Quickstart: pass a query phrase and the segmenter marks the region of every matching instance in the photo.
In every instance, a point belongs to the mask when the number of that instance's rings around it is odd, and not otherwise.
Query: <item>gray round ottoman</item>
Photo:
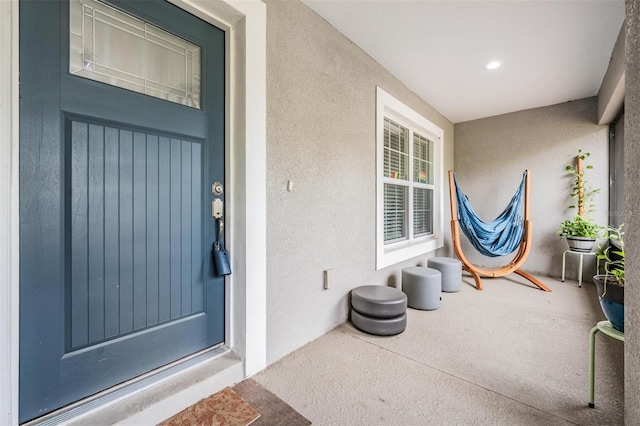
[[[457,292],[461,290],[462,278],[462,265],[460,261],[456,259],[445,257],[435,257],[428,259],[428,267],[439,270],[442,275],[442,292]]]
[[[405,330],[406,326],[406,313],[394,318],[376,318],[360,314],[353,307],[351,310],[351,320],[355,327],[364,332],[375,335],[386,336],[399,334]]]
[[[441,272],[435,269],[420,267],[408,267],[402,269],[402,290],[407,296],[409,307],[422,310],[434,310],[440,308],[441,278]]]
[[[390,287],[374,285],[369,285],[356,288],[351,291],[351,320],[355,327],[364,332],[376,335],[381,335],[385,336],[399,334],[406,328],[406,318],[407,296],[400,290]]]

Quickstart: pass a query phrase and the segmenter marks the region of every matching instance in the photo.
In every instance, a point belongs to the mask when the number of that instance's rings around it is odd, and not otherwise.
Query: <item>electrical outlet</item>
[[[333,269],[328,269],[324,271],[324,288],[325,290],[330,288],[330,284],[333,280]]]

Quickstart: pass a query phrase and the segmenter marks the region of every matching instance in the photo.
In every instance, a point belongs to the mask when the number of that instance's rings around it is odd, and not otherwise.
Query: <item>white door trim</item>
[[[19,250],[18,241],[19,233],[18,210],[18,149],[19,145],[18,132],[19,127],[18,114],[19,109],[18,78],[18,4],[16,0],[0,3],[0,424],[18,424],[18,356],[19,352],[18,337]]]
[[[227,344],[245,360],[244,377],[254,374],[266,366],[266,52],[266,6],[261,0],[224,0],[217,2],[205,0],[169,0],[175,4],[207,21],[226,28],[228,36],[228,106],[230,112],[227,125],[227,152],[228,194],[231,199],[229,240],[233,272],[228,281],[227,322]],[[19,84],[19,56],[18,0],[0,1],[0,424],[18,424],[19,288]]]

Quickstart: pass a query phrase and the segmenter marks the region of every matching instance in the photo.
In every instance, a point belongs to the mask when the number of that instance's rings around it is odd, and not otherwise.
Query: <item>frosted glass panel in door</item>
[[[70,59],[69,72],[74,75],[98,81],[170,101],[200,109],[200,47],[99,1],[93,0],[71,0],[70,5]]]

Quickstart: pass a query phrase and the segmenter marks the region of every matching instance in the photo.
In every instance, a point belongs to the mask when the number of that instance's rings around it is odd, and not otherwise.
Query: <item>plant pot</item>
[[[578,252],[591,252],[595,245],[596,239],[584,237],[568,237],[567,235],[566,240],[570,250]]]
[[[597,275],[592,278],[596,286],[601,307],[605,316],[611,323],[614,329],[624,332],[624,286],[618,285],[615,277],[602,275]],[[607,283],[605,289],[604,281],[606,277]]]

